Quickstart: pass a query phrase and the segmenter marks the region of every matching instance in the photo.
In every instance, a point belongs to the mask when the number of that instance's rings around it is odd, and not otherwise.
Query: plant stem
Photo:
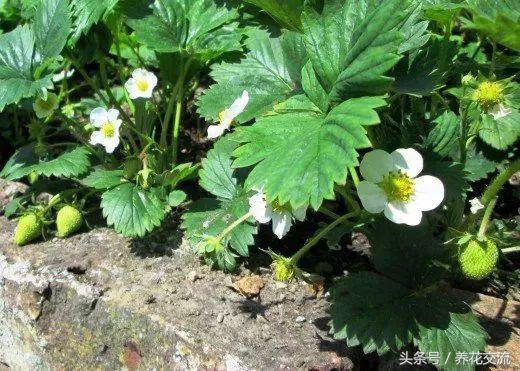
[[[497,195],[501,188],[508,180],[513,174],[520,170],[520,160],[516,160],[507,168],[500,173],[486,189],[482,197],[481,202],[486,208],[484,215],[479,228],[478,234],[478,238],[482,239],[485,235],[490,218],[496,203]]]
[[[520,246],[512,246],[514,247],[510,247],[501,249],[502,253],[506,254],[519,252],[520,250]]]
[[[221,241],[228,235],[238,226],[245,221],[251,217],[252,217],[252,214],[253,213],[249,212],[244,215],[238,219],[221,232],[217,237],[218,240]]]
[[[326,206],[321,206],[318,211],[323,214],[333,219],[336,219],[340,217],[340,215],[339,215],[325,207]]]
[[[319,233],[315,236],[307,243],[297,252],[291,257],[292,264],[297,264],[300,259],[313,247],[334,228],[342,223],[346,220],[350,218],[354,217],[360,214],[362,212],[359,210],[357,210],[346,214],[338,218],[333,222],[326,227]]]
[[[508,168],[502,171],[492,182],[486,189],[481,199],[482,204],[486,207],[496,196],[502,187],[509,179],[514,174],[520,170],[520,159],[511,163]]]
[[[478,231],[477,238],[477,239],[481,241],[484,239],[487,229],[494,207],[496,203],[496,198],[493,198],[489,204],[488,204],[483,217]]]
[[[162,127],[160,140],[160,144],[162,147],[166,147],[167,143],[167,134],[169,130],[169,123],[173,114],[174,104],[175,106],[175,100],[177,92],[177,84],[173,89],[171,96],[169,100],[166,112],[164,118]]]
[[[348,169],[355,187],[357,188],[359,183],[359,178],[356,170],[355,167],[349,167]]]
[[[179,139],[180,125],[182,113],[183,105],[183,99],[182,88],[181,90],[181,94],[178,95],[176,106],[176,111],[173,132],[172,155],[172,160],[173,164],[176,164],[177,160],[179,143]]]

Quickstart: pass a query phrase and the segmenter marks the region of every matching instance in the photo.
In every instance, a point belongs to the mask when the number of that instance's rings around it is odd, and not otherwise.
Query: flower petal
[[[376,183],[379,183],[385,175],[396,169],[395,168],[394,163],[392,156],[385,151],[381,150],[374,150],[364,155],[360,165],[360,170],[361,174],[365,180]]]
[[[386,207],[384,211],[384,215],[391,221],[398,224],[406,224],[412,226],[416,226],[420,224],[422,219],[422,212],[413,207],[412,207],[410,203],[396,202],[390,202]]]
[[[365,210],[371,213],[378,213],[382,212],[385,208],[388,202],[387,196],[381,188],[377,184],[367,181],[361,181],[358,185],[357,192],[358,190],[358,195]]]
[[[108,121],[108,113],[105,108],[101,107],[99,107],[90,112],[90,121],[94,127],[101,127],[102,125]]]
[[[428,211],[434,209],[441,204],[444,198],[444,186],[441,180],[432,176],[427,175],[419,177],[414,180],[414,194],[411,201],[411,206],[421,211]]]
[[[119,136],[116,135],[116,136],[109,138],[105,138],[103,143],[102,143],[105,148],[105,151],[108,153],[113,153],[118,146],[119,146],[120,142]]]
[[[135,79],[133,78],[129,78],[125,84],[125,89],[128,91],[130,99],[134,100],[134,99],[138,98],[139,93],[137,87],[137,83]]]
[[[278,213],[274,212],[272,215],[272,224],[273,222],[272,229],[274,234],[280,239],[281,239],[287,234],[290,229],[292,225],[292,218],[290,214],[286,212]]]
[[[226,131],[227,127],[221,124],[219,125],[210,125],[208,128],[208,139],[214,139],[220,137]]]
[[[234,118],[233,119],[243,112],[249,101],[249,96],[248,92],[244,90],[241,97],[236,99],[233,103],[228,110],[230,115]]]
[[[93,145],[102,144],[104,140],[104,138],[101,132],[102,131],[94,131],[91,135],[89,142],[89,143]]]
[[[419,152],[412,148],[408,148],[404,149],[398,149],[391,153],[392,158],[393,157],[396,168],[406,173],[409,177],[414,178],[422,172],[423,168],[423,158]]]
[[[308,205],[306,205],[293,209],[292,213],[296,220],[297,219],[299,221],[304,221],[306,217],[306,213],[307,211]]]
[[[107,113],[108,121],[113,124],[115,124],[118,120],[119,115],[119,111],[116,109],[109,109]]]
[[[135,79],[146,78],[148,71],[144,69],[140,68],[136,68],[132,73],[132,77]]]
[[[250,207],[250,211],[255,219],[260,223],[264,224],[269,222],[271,219],[271,212],[270,208],[265,200],[263,193],[258,193],[250,197],[249,202]]]
[[[118,119],[112,122],[112,123],[114,127],[115,133],[117,135],[119,135],[119,130],[122,124],[122,120],[120,119]]]

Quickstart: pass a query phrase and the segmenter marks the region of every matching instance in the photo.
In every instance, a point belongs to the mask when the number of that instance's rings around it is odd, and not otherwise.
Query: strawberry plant
[[[161,226],[166,217],[178,218],[190,248],[212,267],[231,272],[257,252],[270,258],[276,280],[313,280],[313,262],[327,255],[350,272],[344,277],[331,277],[331,335],[368,353],[387,354],[412,346],[425,354],[440,354],[440,369],[473,368],[455,363],[455,353],[484,351],[486,334],[469,307],[455,296],[449,286],[463,287],[467,279],[483,284],[497,277],[499,263],[515,264],[518,197],[509,180],[520,171],[517,146],[520,130],[518,67],[520,5],[513,0],[365,0],[256,0],[234,1],[200,0],[55,0],[5,1],[0,3],[0,134],[15,149],[0,171],[0,178],[28,182],[30,190],[5,206],[5,215],[19,218],[14,240],[19,246],[53,234],[64,238],[79,231],[92,216],[99,215],[122,236],[141,238]],[[349,266],[341,252],[354,233],[364,233],[370,246],[371,260]]]

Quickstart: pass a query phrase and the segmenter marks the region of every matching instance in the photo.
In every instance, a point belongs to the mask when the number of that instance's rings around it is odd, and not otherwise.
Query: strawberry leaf
[[[235,168],[254,166],[246,181],[246,188],[263,187],[269,201],[277,199],[282,204],[290,202],[295,208],[309,203],[314,209],[318,209],[324,199],[334,199],[333,187],[335,183],[344,183],[348,167],[358,165],[358,154],[356,149],[370,147],[370,142],[366,134],[366,126],[379,124],[379,117],[374,109],[386,105],[385,101],[377,97],[356,98],[348,100],[337,106],[327,115],[320,113],[319,109],[314,110],[308,109],[314,105],[304,96],[296,96],[287,101],[282,112],[262,117],[253,125],[248,127],[239,127],[232,138],[242,144],[234,153],[237,158],[233,164]]]

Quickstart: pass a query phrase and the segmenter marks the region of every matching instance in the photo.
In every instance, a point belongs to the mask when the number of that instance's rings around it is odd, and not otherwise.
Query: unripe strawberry
[[[65,238],[69,236],[80,229],[83,223],[83,217],[80,211],[72,206],[68,205],[63,207],[58,211],[56,220],[57,230],[57,236]]]
[[[24,245],[36,239],[41,236],[42,232],[42,228],[43,224],[40,218],[34,213],[30,213],[22,216],[19,220],[14,235],[13,242],[20,246]]]
[[[497,246],[494,242],[486,238],[484,241],[471,240],[463,249],[459,256],[459,261],[463,274],[468,278],[474,280],[482,280],[491,274],[497,263],[499,254]]]

